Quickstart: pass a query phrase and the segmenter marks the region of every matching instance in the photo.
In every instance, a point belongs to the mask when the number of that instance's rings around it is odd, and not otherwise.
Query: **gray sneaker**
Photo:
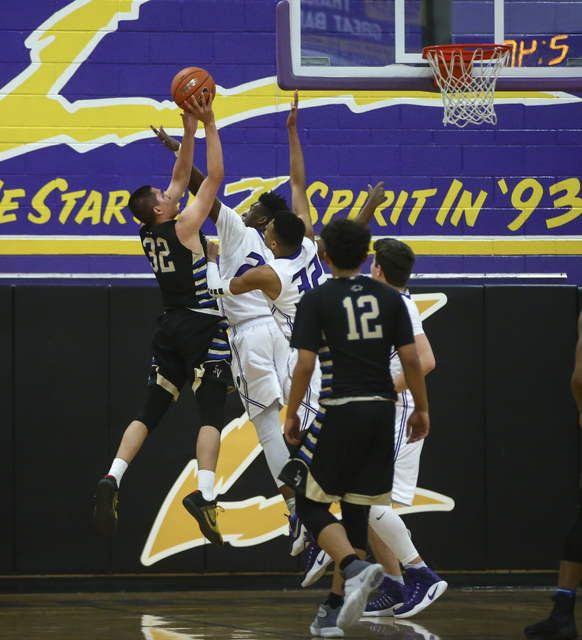
[[[341,606],[333,610],[329,604],[320,604],[317,616],[310,627],[311,634],[316,637],[344,637],[344,632],[337,624],[338,615],[341,610]]]
[[[341,574],[345,581],[344,588],[345,592],[344,597],[344,603],[338,616],[337,623],[340,628],[345,629],[358,621],[363,614],[366,606],[368,597],[371,591],[379,587],[385,575],[382,565],[378,564],[371,564],[364,561],[358,560],[352,562]]]

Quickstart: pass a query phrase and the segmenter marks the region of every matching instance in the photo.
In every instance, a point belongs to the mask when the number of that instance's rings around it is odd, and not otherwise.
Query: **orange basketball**
[[[195,67],[190,67],[182,70],[174,77],[171,86],[171,94],[173,99],[178,106],[183,108],[183,102],[193,95],[200,105],[200,98],[203,93],[208,93],[215,97],[215,83],[212,77],[206,70]]]

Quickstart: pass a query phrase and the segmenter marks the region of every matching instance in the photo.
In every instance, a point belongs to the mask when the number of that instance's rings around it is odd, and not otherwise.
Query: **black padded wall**
[[[100,469],[95,461],[106,447],[109,396],[108,389],[108,290],[103,287],[32,287],[17,287],[15,294],[15,402],[15,516],[16,538],[15,569],[17,573],[84,573],[102,570],[106,559],[100,547],[95,545],[91,524],[93,479]]]
[[[577,495],[578,465],[578,438],[577,413],[570,389],[570,379],[573,370],[578,301],[577,287],[506,287],[485,287],[486,318],[485,322],[486,430],[488,538],[488,568],[545,569],[556,568],[567,525],[573,516]]]
[[[124,477],[119,500],[120,527],[112,541],[100,538],[92,528],[93,494],[97,480],[107,472],[125,428],[141,409],[150,362],[150,343],[160,303],[157,287],[20,287],[0,287],[0,365],[5,375],[0,390],[3,411],[0,426],[0,472],[4,489],[0,495],[3,518],[0,530],[0,574],[127,574],[297,571],[300,561],[289,556],[285,536],[254,546],[215,548],[204,546],[179,553],[145,567],[139,557],[162,503],[186,465],[193,459],[198,419],[193,393],[187,389],[149,438]],[[413,293],[434,292],[447,294],[447,304],[424,322],[438,365],[427,379],[432,423],[422,458],[419,486],[455,499],[454,511],[404,515],[421,555],[437,570],[556,569],[566,528],[574,510],[579,469],[577,412],[570,392],[580,294],[576,287],[475,287],[415,287]],[[277,492],[261,453],[223,497],[224,501],[242,501],[257,494],[272,498]],[[231,394],[227,403],[227,421],[242,415],[239,396]]]
[[[484,338],[484,302],[483,287],[466,287],[412,288],[411,293],[446,293],[447,304],[424,321],[423,325],[435,355],[436,367],[426,378],[429,398],[431,425],[430,433],[424,444],[420,467],[419,486],[445,495],[455,500],[454,511],[414,514],[404,516],[420,554],[432,566],[438,569],[454,567],[458,570],[478,570],[486,566],[486,477],[485,436]]]
[[[1,516],[0,531],[0,574],[11,574],[14,570],[14,547],[15,541],[14,518],[14,421],[13,400],[14,396],[13,373],[13,296],[14,288],[9,286],[1,286],[0,291],[0,375],[2,379],[0,386],[0,454],[0,511]]]

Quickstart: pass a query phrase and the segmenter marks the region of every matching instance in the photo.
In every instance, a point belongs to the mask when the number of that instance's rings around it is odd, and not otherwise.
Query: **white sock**
[[[120,458],[115,458],[109,471],[108,475],[113,476],[116,480],[118,487],[120,486],[121,480],[124,474],[128,467],[128,463]]]
[[[289,514],[290,516],[294,516],[296,512],[296,502],[295,498],[292,498],[285,500],[288,511],[289,509]]]
[[[253,418],[252,422],[255,427],[260,444],[263,449],[269,469],[278,487],[282,486],[284,483],[278,479],[278,475],[289,458],[289,453],[282,432],[278,401],[275,401]]]
[[[405,570],[406,569],[419,569],[425,567],[427,567],[426,562],[422,561],[418,563],[409,563],[404,565]]]
[[[198,470],[198,489],[202,494],[203,498],[208,501],[214,500],[214,494],[215,472],[207,470]]]
[[[402,575],[396,575],[386,574],[388,578],[403,585],[404,583],[404,579]]]
[[[393,552],[397,557],[401,564],[405,566],[419,555],[410,538],[406,527],[402,519],[394,510],[391,506],[387,506],[373,505],[370,510],[369,523],[380,538]]]

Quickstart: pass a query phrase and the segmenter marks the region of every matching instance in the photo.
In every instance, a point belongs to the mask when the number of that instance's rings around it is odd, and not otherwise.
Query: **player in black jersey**
[[[298,306],[291,344],[300,351],[294,372],[285,425],[285,436],[290,443],[298,443],[298,447],[279,477],[297,491],[297,514],[317,542],[336,562],[336,570],[331,592],[322,605],[311,627],[312,634],[318,636],[343,635],[343,630],[362,616],[369,592],[378,586],[384,577],[383,566],[364,562],[370,504],[390,504],[393,470],[395,391],[388,367],[392,345],[398,350],[406,380],[417,407],[408,420],[410,441],[425,438],[429,429],[428,405],[424,378],[417,353],[408,313],[399,293],[387,285],[361,275],[361,266],[367,256],[371,232],[363,225],[344,219],[336,219],[326,226],[320,234],[325,243],[325,260],[334,276],[331,280],[305,293]],[[297,410],[313,371],[318,355],[322,371],[322,388],[319,415],[300,441]],[[330,503],[339,501],[342,509],[342,525],[329,511]],[[345,579],[345,595],[341,581]]]
[[[121,477],[137,453],[151,430],[155,428],[188,380],[197,397],[202,425],[196,442],[196,456],[198,464],[198,490],[184,498],[183,504],[198,522],[204,536],[214,544],[220,546],[224,543],[216,521],[217,506],[213,496],[215,471],[220,445],[220,433],[224,423],[223,411],[228,383],[232,384],[230,369],[230,356],[225,320],[220,315],[217,304],[209,295],[206,284],[206,241],[200,229],[213,204],[224,175],[221,144],[216,126],[210,98],[199,106],[195,101],[185,103],[183,117],[184,137],[173,171],[170,185],[166,191],[145,185],[131,195],[128,206],[133,215],[143,223],[139,233],[145,253],[149,260],[161,290],[164,312],[158,319],[152,346],[153,355],[145,405],[134,421],[127,427],[108,475],[99,482],[95,499],[94,522],[102,534],[113,535],[117,527],[117,496]],[[199,120],[204,124],[207,144],[208,175],[200,187],[196,199],[178,216],[178,204],[188,184],[193,157],[194,139]]]

